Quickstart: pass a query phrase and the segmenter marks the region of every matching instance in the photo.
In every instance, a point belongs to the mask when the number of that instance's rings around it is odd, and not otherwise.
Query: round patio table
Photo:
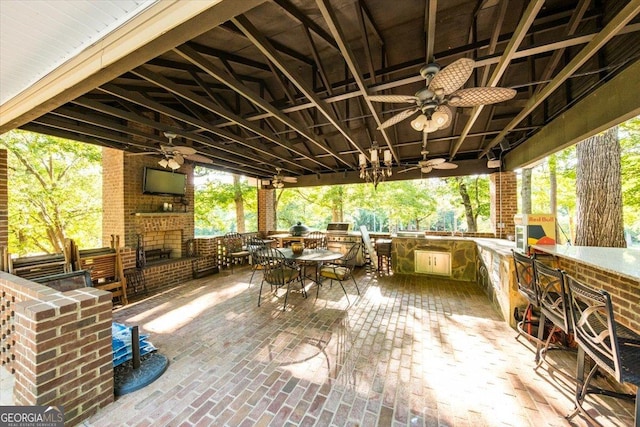
[[[335,261],[343,257],[342,253],[320,248],[314,249],[304,249],[301,254],[294,254],[290,248],[285,248],[283,249],[277,249],[282,253],[286,259],[295,261],[297,263],[302,265],[305,271],[303,273],[303,279],[309,279],[318,286],[316,298],[317,298],[321,284],[319,276],[320,266],[323,262]],[[306,275],[306,267],[310,264],[315,264],[315,268],[316,272],[315,277]],[[307,290],[305,285],[305,292]]]

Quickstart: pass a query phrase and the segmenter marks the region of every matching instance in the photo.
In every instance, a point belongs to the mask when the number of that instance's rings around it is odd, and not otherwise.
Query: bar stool
[[[535,278],[534,254],[530,257],[512,250],[518,291],[526,299],[528,303],[523,316],[522,320],[518,322],[517,326],[518,334],[516,340],[522,335],[538,344],[540,341],[537,337],[538,333],[534,334],[533,327],[535,325],[534,318],[534,308],[539,308],[538,293]],[[538,321],[538,328],[545,326],[540,325]]]
[[[545,359],[548,350],[553,349],[562,349],[575,351],[567,345],[567,335],[572,332],[572,325],[569,310],[564,274],[560,269],[552,269],[535,258],[534,264],[536,287],[538,294],[538,299],[540,306],[540,316],[538,332],[538,338],[539,342],[537,346],[536,360],[537,364],[536,369],[539,368]],[[549,347],[556,331],[563,331],[563,346]],[[545,326],[547,319],[553,326],[548,335],[548,338],[544,341]]]
[[[391,270],[391,245],[392,241],[389,239],[377,239],[375,244],[378,261],[378,271],[383,271],[385,268],[388,274]]]
[[[565,418],[571,419],[579,412],[595,424],[599,424],[582,406],[587,395],[593,393],[618,398],[635,399],[635,427],[640,425],[640,335],[615,321],[611,297],[606,291],[592,288],[567,275],[568,294],[570,310],[575,336],[579,346],[578,352],[576,376],[577,384],[575,398],[576,409]],[[638,387],[635,395],[622,393],[590,386],[591,382],[598,368],[610,374],[616,381],[629,383]],[[585,380],[584,371],[586,355],[590,357],[594,363]]]

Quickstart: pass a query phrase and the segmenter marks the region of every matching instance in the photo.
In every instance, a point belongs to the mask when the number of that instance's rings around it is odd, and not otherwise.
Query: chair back
[[[340,260],[339,260],[341,265],[349,269],[350,270],[354,270],[357,259],[357,256],[362,244],[356,242]]]
[[[534,254],[530,257],[513,250],[512,251],[514,262],[516,278],[518,290],[530,303],[539,308],[538,293],[536,288],[534,258]]]
[[[255,253],[258,261],[263,267],[263,273],[264,281],[275,286],[280,286],[284,285],[297,275],[297,269],[295,265],[288,262],[284,255],[277,248],[265,247],[265,248]]]
[[[223,237],[223,243],[227,252],[230,253],[242,251],[244,242],[242,235],[236,232],[228,232]]]
[[[559,269],[553,269],[538,260],[534,260],[536,286],[540,308],[546,317],[555,325],[561,329],[566,333],[570,333],[572,325],[569,312],[568,299],[566,289],[564,273]]]
[[[267,244],[261,239],[256,236],[252,236],[247,239],[246,243],[246,247],[249,252],[253,255],[254,253],[262,250],[267,247]]]
[[[621,381],[620,367],[619,348],[610,295],[606,291],[592,288],[567,275],[566,280],[568,287],[568,294],[570,310],[576,341],[597,364],[612,375],[617,381]]]
[[[327,238],[325,233],[318,231],[311,232],[305,237],[304,242],[305,247],[311,249],[327,249]]]

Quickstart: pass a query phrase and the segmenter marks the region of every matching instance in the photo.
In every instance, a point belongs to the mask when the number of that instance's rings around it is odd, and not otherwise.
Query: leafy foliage
[[[203,168],[197,167],[195,172],[196,180],[195,192],[196,192],[194,211],[195,229],[195,236],[218,235],[233,231],[238,231],[236,212],[236,199],[240,193],[244,207],[244,231],[257,231],[257,192],[255,187],[251,185],[247,179],[241,178],[234,184],[232,175]]]
[[[12,131],[0,136],[0,146],[6,148],[8,153],[9,179],[9,249],[11,253],[21,256],[36,253],[58,253],[63,250],[65,238],[73,238],[81,247],[100,247],[102,175],[101,164],[101,148],[69,140],[23,131]]]

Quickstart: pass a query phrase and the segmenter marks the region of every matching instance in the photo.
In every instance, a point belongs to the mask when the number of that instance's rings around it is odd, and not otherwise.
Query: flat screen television
[[[184,196],[186,192],[187,175],[183,173],[145,167],[143,183],[143,194],[167,195]]]

